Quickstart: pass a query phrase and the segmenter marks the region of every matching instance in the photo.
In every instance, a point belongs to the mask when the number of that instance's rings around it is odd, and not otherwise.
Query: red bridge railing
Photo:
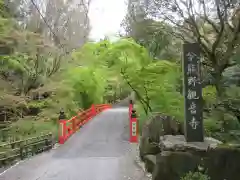
[[[79,128],[85,124],[94,117],[103,111],[112,107],[111,106],[110,104],[100,104],[98,105],[93,105],[88,109],[84,111],[80,112],[75,116],[68,120],[62,119],[59,120],[59,142],[60,144],[64,144],[69,137],[76,132]]]

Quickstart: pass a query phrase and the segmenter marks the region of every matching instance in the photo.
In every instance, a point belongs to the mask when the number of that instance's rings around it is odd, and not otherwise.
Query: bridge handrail
[[[84,111],[77,113],[77,115],[67,120],[59,120],[59,142],[60,144],[64,144],[69,138],[73,134],[90,120],[97,115],[103,111],[112,107],[110,104],[96,104],[98,105],[93,105],[88,109]]]

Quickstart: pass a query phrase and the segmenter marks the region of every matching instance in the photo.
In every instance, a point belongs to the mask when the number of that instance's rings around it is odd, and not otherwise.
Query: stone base
[[[240,149],[228,145],[226,146],[219,141],[215,139],[211,138],[205,138],[205,142],[192,142],[190,143],[186,142],[184,136],[180,135],[175,136],[171,135],[165,135],[160,138],[159,148],[162,151],[155,155],[146,155],[144,159],[148,170],[153,174],[153,180],[178,180],[190,171],[194,172],[199,171],[206,174],[213,180],[240,180]]]
[[[207,151],[208,149],[212,149],[217,147],[220,143],[221,144],[223,143],[211,137],[205,137],[204,142],[186,142],[185,137],[182,135],[172,136],[174,135],[167,135],[160,137],[160,147],[161,151],[173,151],[171,150],[178,151],[183,151],[190,150]]]

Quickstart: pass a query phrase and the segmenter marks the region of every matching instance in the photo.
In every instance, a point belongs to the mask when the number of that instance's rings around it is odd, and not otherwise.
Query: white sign
[[[137,126],[136,122],[132,122],[132,136],[136,136],[137,134]]]

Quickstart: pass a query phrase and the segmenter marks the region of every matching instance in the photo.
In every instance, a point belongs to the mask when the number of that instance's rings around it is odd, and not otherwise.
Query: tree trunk
[[[214,75],[215,81],[215,86],[217,93],[217,98],[220,99],[221,99],[224,93],[224,90],[223,85],[221,81],[222,81],[222,73],[219,73],[215,71],[217,73]]]

